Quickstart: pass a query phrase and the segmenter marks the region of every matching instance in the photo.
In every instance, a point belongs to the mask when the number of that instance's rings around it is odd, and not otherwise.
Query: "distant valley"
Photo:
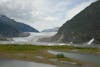
[[[59,27],[54,27],[56,28],[46,29],[41,32],[57,32],[59,29]]]

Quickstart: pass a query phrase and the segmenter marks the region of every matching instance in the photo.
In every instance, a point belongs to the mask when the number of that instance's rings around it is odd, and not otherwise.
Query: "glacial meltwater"
[[[92,64],[100,65],[100,54],[96,54],[84,53],[77,53],[69,52],[65,52],[51,51],[52,50],[48,51],[49,53],[57,55],[58,54],[62,54],[66,57],[76,60],[83,62],[89,63]]]
[[[46,64],[38,63],[31,62],[23,61],[11,60],[0,60],[0,67],[57,67],[55,66]]]

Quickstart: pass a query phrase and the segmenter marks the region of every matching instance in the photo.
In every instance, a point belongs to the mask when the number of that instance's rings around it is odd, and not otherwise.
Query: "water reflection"
[[[56,66],[45,64],[37,63],[24,61],[11,60],[0,60],[0,67],[56,67]]]

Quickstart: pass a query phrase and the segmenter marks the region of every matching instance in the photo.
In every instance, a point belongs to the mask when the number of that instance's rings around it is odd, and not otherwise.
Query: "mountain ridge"
[[[64,24],[63,24],[62,28],[61,26],[57,34],[52,38],[54,42],[55,41],[59,41],[69,43],[71,42],[76,43],[83,43],[87,42],[91,39],[94,38],[95,39],[94,43],[100,43],[100,34],[99,36],[100,32],[100,0],[97,1],[93,3],[78,14],[72,18],[72,19],[68,21]]]
[[[18,22],[13,19],[11,19],[8,17],[4,15],[1,15],[0,18],[0,36],[3,37],[11,37],[24,36],[29,36],[29,33],[25,33],[28,32],[38,32],[38,31],[30,26],[27,25],[23,23]]]

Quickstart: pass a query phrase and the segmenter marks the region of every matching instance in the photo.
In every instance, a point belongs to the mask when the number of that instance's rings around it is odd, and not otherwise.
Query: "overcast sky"
[[[11,18],[16,19],[16,21],[20,21],[24,23],[28,24],[41,31],[41,30],[49,28],[58,27],[59,27],[63,24],[68,20],[70,19],[78,13],[88,6],[93,2],[97,0],[0,0],[0,14],[4,14]]]

